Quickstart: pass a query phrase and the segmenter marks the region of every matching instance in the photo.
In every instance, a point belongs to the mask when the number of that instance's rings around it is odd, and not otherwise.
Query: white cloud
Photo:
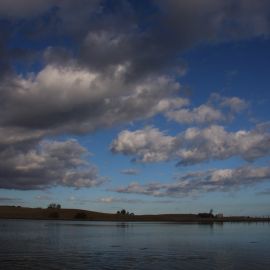
[[[9,79],[3,82],[0,86],[1,93],[5,98],[5,103],[0,110],[2,117],[0,124],[5,122],[5,126],[11,125],[18,128],[28,128],[32,130],[43,130],[55,132],[87,132],[121,123],[152,117],[156,114],[165,112],[170,108],[179,108],[187,104],[187,100],[175,96],[181,86],[172,79],[166,76],[150,77],[135,83],[129,83],[124,80],[125,71],[125,66],[116,66],[109,75],[90,71],[74,66],[63,67],[48,65],[36,75],[33,75],[27,78],[18,77]]]
[[[216,102],[218,103],[220,107],[227,108],[229,108],[232,113],[238,113],[248,108],[249,104],[248,102],[238,97],[224,97],[217,93],[213,93],[210,97],[209,102]]]
[[[174,150],[176,141],[174,137],[166,135],[165,133],[151,127],[148,127],[144,129],[132,132],[127,130],[123,131],[119,134],[117,139],[112,142],[111,146],[111,150],[116,153],[122,153],[126,155],[134,155],[139,161],[144,162],[152,162],[165,161],[170,159],[170,153]]]
[[[173,197],[181,197],[191,195],[195,195],[207,192],[223,192],[236,190],[242,187],[251,186],[261,182],[268,181],[270,180],[270,167],[254,167],[246,166],[234,169],[219,169],[202,172],[189,173],[178,177],[177,182],[164,184],[158,183],[154,183],[142,185],[138,183],[132,183],[125,187],[118,187],[115,191],[119,193],[140,194],[160,197],[164,196]]]
[[[257,126],[253,131],[242,130],[235,132],[228,132],[222,126],[212,125],[206,128],[189,128],[176,136],[170,136],[153,127],[149,127],[141,130],[133,131],[126,130],[121,132],[111,145],[111,150],[116,153],[120,153],[134,157],[136,161],[143,162],[154,162],[170,160],[175,160],[181,165],[190,165],[212,160],[223,160],[234,156],[238,156],[247,161],[252,161],[258,158],[269,155],[270,151],[270,135],[267,126],[263,127]]]
[[[241,99],[237,97],[233,97],[229,98],[223,98],[223,101],[221,102],[221,106],[228,107],[234,112],[238,112],[243,110],[247,108],[248,107],[248,103]]]
[[[200,124],[205,123],[211,123],[225,120],[225,118],[222,113],[222,112],[207,105],[204,104],[194,109],[183,109],[171,111],[167,112],[166,115],[169,120],[173,120],[179,123],[192,124],[196,123]]]

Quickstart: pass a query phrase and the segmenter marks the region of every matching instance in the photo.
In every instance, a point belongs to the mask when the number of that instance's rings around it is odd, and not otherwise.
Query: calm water
[[[181,224],[165,223],[138,223],[51,221],[28,221],[0,220],[0,269],[6,270],[11,269],[90,269],[152,269],[156,270],[179,269],[270,269],[270,223],[249,224],[245,223],[216,225]]]

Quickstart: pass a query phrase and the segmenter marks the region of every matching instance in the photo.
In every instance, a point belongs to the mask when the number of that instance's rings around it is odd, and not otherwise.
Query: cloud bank
[[[181,176],[173,183],[154,183],[142,185],[136,182],[132,183],[125,187],[120,187],[114,190],[119,193],[138,194],[161,197],[165,196],[170,197],[182,197],[192,195],[196,195],[209,192],[224,192],[233,191],[243,187],[252,186],[265,181],[269,181],[270,177],[270,167],[255,167],[245,166],[234,169],[219,169],[202,172],[189,173]]]
[[[172,160],[176,160],[179,165],[185,166],[213,160],[223,160],[234,156],[238,156],[247,161],[251,162],[261,157],[269,155],[270,151],[270,141],[269,124],[264,125],[259,125],[253,130],[240,130],[236,132],[227,132],[223,126],[214,125],[204,128],[189,128],[176,136],[170,136],[161,131],[156,128],[150,127],[141,130],[133,131],[123,130],[111,144],[111,151],[115,153],[119,153],[130,156],[136,161],[141,162],[156,162]]]

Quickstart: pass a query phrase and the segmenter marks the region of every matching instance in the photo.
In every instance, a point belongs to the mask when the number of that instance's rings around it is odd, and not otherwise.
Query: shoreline
[[[132,219],[134,220],[126,219],[70,219],[54,218],[56,219],[50,218],[32,218],[12,217],[0,217],[0,221],[3,220],[8,220],[29,221],[66,221],[99,222],[109,222],[130,223],[165,223],[186,224],[201,224],[201,225],[205,224],[205,225],[229,223],[270,223],[270,219],[260,218],[252,218],[248,220],[246,219],[239,219],[235,220],[235,219],[213,220],[169,220],[171,219],[165,220],[148,220]]]
[[[91,221],[102,222],[106,221],[111,222],[167,222],[174,223],[207,224],[214,224],[242,222],[250,223],[253,222],[263,222],[270,223],[270,217],[260,217],[238,216],[233,216],[204,218],[200,217],[196,214],[167,214],[145,215],[126,215],[106,213],[96,212],[86,210],[74,209],[54,209],[34,208],[30,208],[14,206],[0,206],[0,219],[25,220],[51,220],[74,221]]]

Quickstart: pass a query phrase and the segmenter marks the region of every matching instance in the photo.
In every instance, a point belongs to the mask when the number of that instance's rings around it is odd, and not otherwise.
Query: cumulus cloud
[[[2,102],[1,111],[2,116],[0,123],[6,126],[12,126],[37,130],[61,132],[66,131],[77,133],[93,131],[99,128],[112,126],[112,125],[136,120],[151,117],[156,114],[161,113],[171,108],[181,107],[188,102],[184,99],[170,96],[178,92],[180,85],[172,79],[166,76],[154,77],[150,77],[142,81],[135,84],[126,83],[123,78],[125,71],[125,66],[120,66],[114,69],[112,73],[105,76],[102,74],[88,71],[84,69],[74,67],[61,67],[48,65],[36,75],[25,78],[20,77],[10,78],[0,84],[0,92],[5,102]]]
[[[169,120],[173,120],[180,123],[191,124],[196,123],[200,124],[205,123],[209,123],[221,121],[225,119],[225,118],[220,111],[204,104],[194,109],[183,109],[172,111],[167,112],[166,115]]]
[[[194,128],[189,128],[179,136],[181,146],[175,155],[180,158],[179,165],[190,165],[211,160],[220,160],[227,159],[233,156],[238,156],[247,161],[252,161],[258,158],[269,155],[270,151],[270,135],[268,129],[260,129],[258,126],[256,129],[248,131],[246,130],[240,130],[236,132],[228,132],[221,126],[213,125],[204,129]]]
[[[182,123],[211,123],[224,120],[223,111],[208,104],[204,104],[197,108],[188,108],[189,100],[179,97],[180,86],[176,79],[180,71],[186,70],[186,64],[178,57],[184,50],[205,42],[220,42],[237,39],[269,35],[269,0],[257,1],[245,0],[229,1],[225,0],[145,1],[149,8],[134,5],[133,1],[113,1],[108,9],[108,1],[68,0],[15,0],[11,1],[1,0],[0,5],[1,26],[0,41],[0,137],[1,185],[5,188],[43,188],[54,185],[77,186],[93,186],[98,173],[93,169],[76,170],[67,156],[64,163],[73,169],[60,172],[56,169],[50,170],[52,149],[43,143],[47,136],[88,133],[98,130],[143,119],[148,119],[158,114],[164,114],[170,119]],[[197,159],[198,154],[191,143],[198,144],[199,135],[194,142],[182,138],[169,136],[158,130],[148,129],[134,134],[124,130],[120,139],[131,138],[131,143],[115,141],[112,146],[112,150],[134,156],[139,160],[145,162],[161,161],[175,159],[186,165],[209,159],[226,158],[237,153],[231,154],[225,151],[220,154],[209,151],[210,156]],[[250,160],[265,154],[267,150],[258,145],[269,142],[255,131],[256,135],[244,135],[246,143],[254,146],[242,146],[240,155],[244,158]],[[236,112],[246,106],[240,99],[220,100],[221,107]],[[214,142],[202,135],[202,140],[217,147],[218,142]],[[25,165],[18,157],[23,157]],[[55,175],[48,175],[49,171]]]
[[[83,0],[76,1],[70,0],[26,0],[22,1],[16,0],[10,1],[2,0],[0,4],[0,16],[19,20],[23,18],[25,22],[31,22],[30,30],[23,27],[19,31],[26,32],[23,38],[28,39],[30,34],[31,41],[37,41],[41,36],[50,37],[56,34],[67,37],[71,40],[76,40],[77,59],[79,63],[92,69],[105,70],[115,65],[129,64],[128,78],[136,78],[169,68],[174,69],[181,69],[184,65],[174,56],[179,56],[179,52],[202,43],[219,42],[238,39],[269,35],[269,15],[270,5],[268,0],[255,1],[251,0],[207,0],[203,1],[193,0],[145,1],[145,5],[151,7],[146,11],[144,6],[136,5],[131,1],[113,1],[109,10],[106,1],[95,0],[91,1]],[[51,39],[52,51],[59,48],[59,44]],[[47,21],[38,18],[45,14],[49,17]],[[74,50],[66,45],[66,49],[70,51]],[[146,14],[147,20],[140,14]]]
[[[249,106],[248,102],[238,97],[224,97],[217,93],[212,93],[209,99],[209,102],[216,103],[218,103],[218,106],[225,108],[228,108],[231,112],[232,113],[236,113],[240,112],[244,110]]]
[[[134,156],[136,160],[143,162],[151,162],[164,161],[170,159],[170,154],[174,151],[177,141],[174,137],[167,135],[155,128],[149,127],[144,129],[132,132],[127,130],[121,132],[118,136],[118,138],[113,141],[111,145],[111,151],[115,153],[122,153],[122,154]]]
[[[206,103],[194,108],[190,108],[186,107],[187,108],[174,109],[172,108],[165,113],[167,119],[175,121],[179,123],[186,124],[210,124],[220,122],[225,122],[233,119],[236,115],[244,110],[248,107],[248,103],[244,100],[238,97],[224,97],[217,93],[213,93],[210,97]],[[185,106],[190,104],[182,104]]]
[[[8,147],[0,152],[0,157],[1,161],[0,168],[0,188],[7,189],[19,189],[23,190],[34,189],[43,189],[55,186],[62,186],[79,188],[84,187],[92,187],[97,186],[103,183],[106,180],[98,175],[97,168],[90,164],[86,159],[88,151],[73,140],[69,140],[64,142],[52,141],[42,141],[34,147],[30,148],[28,147],[23,150],[16,147]]]
[[[91,132],[103,128],[110,127],[114,125],[152,117],[157,114],[162,113],[170,108],[178,108],[184,106],[188,101],[175,95],[179,92],[180,85],[168,76],[149,77],[135,83],[125,81],[123,75],[125,71],[125,66],[119,66],[112,69],[110,73],[106,74],[90,71],[74,65],[65,67],[52,65],[48,65],[38,73],[26,76],[8,76],[0,82],[1,107],[0,132],[0,159],[2,160],[1,169],[2,188],[30,189],[44,188],[55,185],[86,187],[96,186],[101,182],[94,167],[82,170],[68,170],[72,165],[67,157],[62,161],[66,160],[65,172],[51,167],[50,152],[54,143],[44,144],[43,141],[46,136],[57,135],[64,133],[78,134]],[[40,165],[38,161],[44,159],[44,155],[49,158],[46,162]],[[23,160],[27,169],[22,169]],[[30,167],[37,164],[38,168]],[[57,175],[47,175],[53,172]],[[41,153],[38,148],[42,149]]]
[[[168,1],[146,1],[146,4],[153,7],[149,11],[147,22],[141,20],[141,10],[130,1],[117,1],[116,8],[107,14],[103,14],[101,10],[107,8],[101,3],[95,7],[99,12],[75,19],[84,31],[79,40],[79,52],[78,61],[89,68],[102,71],[110,69],[112,66],[128,64],[128,71],[125,76],[129,79],[136,79],[151,74],[168,70],[181,70],[185,66],[178,57],[180,52],[202,43],[219,42],[231,40],[269,35],[269,2],[263,1],[256,3],[251,0],[222,0],[218,1],[212,0],[203,1],[193,0],[178,1],[172,0]],[[87,29],[84,25],[95,15],[95,19]],[[140,28],[143,24],[147,24],[143,32]],[[72,28],[71,20],[67,19],[68,25]],[[78,12],[85,10],[82,4]],[[79,23],[80,19],[85,23]],[[76,32],[81,31],[78,27]],[[68,13],[63,11],[64,15]]]
[[[234,156],[238,156],[247,161],[252,161],[258,158],[269,155],[270,151],[270,137],[268,125],[262,126],[258,126],[253,131],[242,130],[235,132],[226,131],[223,126],[214,125],[204,128],[189,128],[176,136],[170,136],[153,127],[149,127],[141,130],[133,131],[126,130],[121,132],[111,145],[111,150],[115,153],[120,153],[134,157],[135,160],[141,162],[156,162],[170,160],[176,160],[179,165],[191,165],[212,160],[223,160]]]
[[[224,192],[236,190],[242,187],[255,185],[255,184],[270,180],[270,167],[257,167],[245,166],[234,169],[219,169],[202,172],[189,173],[181,176],[173,183],[154,183],[142,185],[138,183],[132,183],[125,187],[118,187],[115,191],[119,193],[140,194],[160,197],[164,196],[173,197],[181,197],[191,195],[195,195],[204,192]]]

